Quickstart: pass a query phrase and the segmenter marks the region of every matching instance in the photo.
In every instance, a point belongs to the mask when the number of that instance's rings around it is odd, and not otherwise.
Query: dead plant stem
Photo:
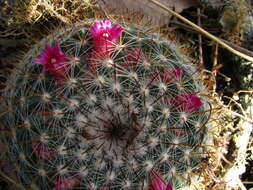
[[[203,53],[202,44],[202,35],[200,34],[198,34],[199,48],[199,61],[201,66],[204,67]],[[198,20],[198,24],[201,28],[201,13],[200,8],[197,9]]]
[[[215,36],[211,34],[197,25],[187,19],[179,14],[168,7],[164,5],[156,0],[148,0],[151,2],[168,12],[179,19],[185,23],[189,25],[194,29],[203,35],[209,38],[217,43],[228,50],[237,55],[251,62],[253,62],[253,57],[245,54],[233,48],[222,40]]]
[[[244,116],[231,110],[227,108],[225,108],[226,110],[227,111],[232,114],[239,117],[244,120],[250,123],[251,124],[253,124],[253,120],[250,118]]]

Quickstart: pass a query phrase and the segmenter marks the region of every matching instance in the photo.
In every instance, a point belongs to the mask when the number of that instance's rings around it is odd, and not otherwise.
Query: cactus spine
[[[210,112],[207,100],[199,95],[204,89],[197,70],[180,51],[176,44],[163,38],[157,33],[148,32],[147,28],[123,23],[112,25],[109,20],[95,22],[91,20],[72,28],[68,28],[53,34],[29,51],[22,61],[21,66],[15,69],[15,73],[9,82],[13,86],[5,89],[5,107],[0,109],[5,113],[2,123],[9,135],[1,140],[8,145],[9,151],[7,156],[15,166],[16,177],[25,188],[36,189],[52,189],[56,190],[79,189],[88,190],[92,189],[130,190],[157,189],[151,185],[153,172],[163,179],[175,189],[183,188],[189,181],[191,171],[201,160],[204,150],[201,145],[206,132],[206,124],[210,116]]]

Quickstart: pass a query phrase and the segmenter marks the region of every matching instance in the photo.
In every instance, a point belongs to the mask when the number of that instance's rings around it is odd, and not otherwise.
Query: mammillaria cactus
[[[147,28],[125,23],[112,24],[107,18],[104,22],[90,20],[71,28],[65,28],[44,39],[28,52],[21,63],[14,71],[2,96],[4,105],[1,109],[3,117],[1,130],[7,133],[1,141],[8,146],[9,151],[6,157],[13,163],[17,181],[27,189],[41,189],[66,190],[71,189],[94,190],[145,190],[167,190],[184,188],[190,181],[190,174],[206,152],[202,145],[206,130],[206,124],[210,116],[210,108],[207,100],[202,95],[204,89],[197,70],[189,60],[172,41],[167,40],[157,33],[148,32]]]

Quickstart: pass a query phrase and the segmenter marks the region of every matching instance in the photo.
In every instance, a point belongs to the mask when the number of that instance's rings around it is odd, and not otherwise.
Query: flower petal
[[[161,175],[160,172],[158,172],[154,170],[152,170],[149,177],[149,182],[150,180],[149,186],[149,190],[173,190],[171,185],[166,183],[166,182]]]
[[[38,141],[36,141],[32,143],[33,151],[35,154],[41,157],[46,160],[47,160],[51,158],[55,155],[53,151],[49,148],[49,146]]]
[[[71,189],[79,183],[79,179],[76,177],[70,177],[64,176],[60,176],[55,183],[55,186],[53,190],[69,190]]]
[[[110,20],[108,19],[107,18],[104,22],[100,22],[98,21],[90,27],[90,33],[93,38],[93,49],[92,53],[93,55],[89,57],[100,59],[100,60],[106,57],[109,57],[115,49],[116,45],[116,41],[117,39],[121,34],[124,29],[119,25],[118,24],[112,25]]]
[[[65,63],[68,61],[68,57],[62,52],[58,43],[56,41],[55,44],[52,46],[46,45],[45,48],[41,54],[39,54],[35,60],[36,63],[43,65],[43,69],[42,72],[50,72],[56,77],[60,77],[60,76],[64,77],[67,73],[67,69],[68,65]]]
[[[188,93],[190,94],[181,94],[177,96],[174,102],[175,102],[175,106],[179,106],[182,110],[187,112],[196,110],[197,109],[203,105],[203,104],[200,98],[194,94],[192,93]]]
[[[103,24],[104,28],[106,29],[107,28],[111,28],[111,23],[110,19],[106,19]]]

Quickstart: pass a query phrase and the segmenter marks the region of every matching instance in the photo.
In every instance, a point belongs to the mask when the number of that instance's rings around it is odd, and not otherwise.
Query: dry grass
[[[25,0],[23,1],[17,1],[17,4],[12,8],[12,12],[13,16],[8,21],[8,25],[4,31],[0,32],[0,37],[11,37],[9,38],[24,36],[28,38],[31,36],[35,36],[39,31],[43,30],[43,32],[48,31],[52,28],[63,23],[66,24],[72,24],[94,16],[94,12],[93,10],[95,7],[94,0],[47,0],[43,1],[37,0]]]

